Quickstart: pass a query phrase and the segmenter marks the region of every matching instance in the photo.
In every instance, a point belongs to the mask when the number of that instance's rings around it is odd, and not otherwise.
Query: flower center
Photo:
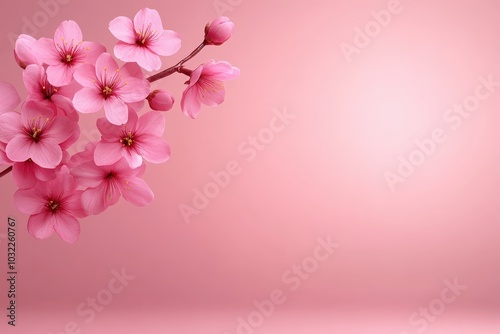
[[[42,118],[40,115],[39,117],[28,120],[28,126],[24,128],[23,129],[24,133],[32,139],[35,143],[39,142],[42,138],[43,134],[43,130],[50,120],[49,118],[46,118],[44,123],[42,120]]]
[[[151,25],[150,23],[147,27],[143,27],[143,29],[141,30],[137,30],[136,33],[136,44],[139,46],[145,47],[149,44],[150,44],[151,40],[155,38],[156,34],[156,31],[151,29]]]
[[[105,86],[102,91],[105,96],[106,97],[112,94],[113,90],[109,86]]]
[[[134,137],[132,133],[130,132],[128,132],[128,135],[123,136],[120,140],[120,144],[121,142],[123,146],[128,147],[132,146],[134,141]]]
[[[47,204],[46,206],[53,212],[57,212],[60,207],[60,202],[59,202],[55,200],[50,200]]]
[[[72,55],[68,54],[66,56],[66,62],[69,63],[72,61]]]

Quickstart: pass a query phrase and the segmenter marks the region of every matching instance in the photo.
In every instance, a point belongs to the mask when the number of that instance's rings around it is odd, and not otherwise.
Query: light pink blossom
[[[235,27],[234,23],[227,17],[221,16],[213,21],[213,22],[207,25],[205,29],[205,43],[208,45],[221,45],[229,39],[234,31]]]
[[[224,61],[216,62],[212,60],[207,63],[201,65],[191,73],[187,88],[183,93],[181,101],[181,108],[184,113],[194,119],[198,114],[202,104],[213,106],[221,104],[225,98],[225,90],[223,81],[237,78],[240,73],[239,69]]]
[[[54,86],[59,87],[65,86],[72,81],[74,72],[77,68],[85,63],[94,64],[98,56],[105,51],[105,47],[98,43],[83,41],[82,32],[77,23],[70,20],[62,22],[56,30],[54,35],[54,39],[42,38],[33,46],[33,52],[38,58],[42,62],[48,65],[47,72],[48,81]]]
[[[69,173],[68,169],[64,168],[55,179],[47,182],[38,182],[34,188],[23,190],[18,190],[14,195],[14,205],[22,212],[30,215],[28,221],[28,232],[34,237],[38,239],[44,239],[49,237],[54,231],[66,242],[73,243],[78,240],[80,233],[80,226],[78,219],[86,216],[81,203],[82,190],[77,190],[77,184]]]
[[[133,21],[126,17],[121,16],[112,20],[109,25],[109,30],[119,41],[114,48],[115,56],[121,60],[127,62],[136,62],[143,68],[148,71],[154,71],[160,69],[161,65],[161,60],[159,56],[169,56],[174,54],[180,49],[181,43],[180,37],[176,32],[169,30],[164,30],[160,15],[156,10],[145,8],[136,13]]]
[[[95,151],[94,158],[97,165],[109,165],[114,163],[123,158],[126,160],[131,168],[138,168],[143,162],[143,158],[148,161],[154,163],[162,163],[167,161],[170,156],[170,145],[162,138],[165,128],[165,119],[159,112],[151,111],[146,113],[139,118],[135,112],[130,112],[129,116],[129,120],[125,125],[117,126],[109,123],[104,117],[97,120],[97,126],[101,134],[101,139],[97,145]]]
[[[72,122],[65,117],[55,117],[53,110],[43,107],[33,101],[27,101],[23,106],[21,113],[9,112],[0,115],[0,141],[6,144],[6,153],[8,158],[15,162],[23,162],[30,159],[41,167],[46,168],[55,168],[62,160],[63,155],[62,151],[61,144],[68,140],[75,129],[76,123]]]
[[[116,204],[121,195],[126,200],[138,206],[144,206],[149,204],[153,201],[154,196],[151,190],[145,181],[140,178],[144,171],[145,165],[132,169],[123,158],[111,165],[105,166],[98,166],[91,160],[82,163],[72,168],[71,172],[79,184],[87,188],[82,195],[82,202],[84,209],[87,214],[98,214],[102,212],[112,205]]]
[[[75,73],[75,80],[84,87],[76,93],[73,99],[73,104],[76,109],[83,113],[91,113],[96,112],[104,107],[106,118],[113,124],[120,125],[126,123],[128,118],[128,109],[127,104],[139,102],[147,97],[149,93],[149,82],[143,77],[139,78],[131,75],[128,73],[138,73],[129,68],[137,65],[130,63],[123,66],[122,71],[118,66],[116,62],[111,55],[107,53],[103,53],[98,57],[95,67],[92,65],[82,65]]]
[[[161,111],[167,111],[171,110],[175,101],[174,98],[171,93],[165,90],[154,90],[149,94],[147,98],[149,105],[152,110]]]

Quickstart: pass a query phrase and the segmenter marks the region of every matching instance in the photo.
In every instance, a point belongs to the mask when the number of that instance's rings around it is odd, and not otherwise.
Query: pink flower
[[[171,110],[175,101],[174,98],[171,93],[165,90],[155,90],[149,94],[147,98],[150,108],[157,111],[167,111]]]
[[[121,60],[127,62],[136,62],[143,68],[148,71],[154,71],[160,69],[161,65],[161,60],[159,56],[169,56],[174,54],[180,49],[181,43],[180,37],[176,32],[169,30],[164,30],[160,16],[156,10],[145,8],[136,13],[133,21],[126,17],[121,16],[116,18],[110,22],[109,27],[110,32],[119,40],[114,49],[115,56]]]
[[[92,65],[82,65],[75,73],[75,78],[84,88],[75,94],[73,101],[74,108],[83,113],[92,113],[97,111],[104,107],[106,118],[113,124],[120,125],[126,123],[128,118],[128,109],[127,104],[138,102],[145,99],[149,93],[149,82],[144,78],[135,77],[129,74],[135,71],[130,68],[138,65],[130,63],[123,66],[122,70],[119,69],[117,63],[109,53],[103,53],[98,57],[95,67]]]
[[[6,149],[7,158],[15,162],[23,162],[29,159],[41,167],[46,168],[54,168],[61,162],[63,154],[61,146],[71,135],[77,125],[64,117],[54,117],[54,113],[52,110],[39,105],[33,101],[27,101],[23,106],[21,114],[14,112],[8,112],[0,115],[0,141],[7,144]]]
[[[49,237],[54,231],[66,242],[73,243],[78,240],[80,232],[80,225],[77,219],[85,216],[81,201],[82,191],[77,189],[77,185],[69,173],[67,168],[64,168],[55,179],[47,182],[38,182],[34,188],[23,190],[18,190],[14,195],[14,205],[22,212],[30,215],[28,222],[28,232],[34,237],[38,239],[44,239]]]
[[[224,61],[216,62],[212,60],[207,63],[201,65],[192,72],[188,83],[188,87],[183,93],[181,101],[181,108],[184,113],[190,117],[195,118],[199,112],[202,103],[209,106],[213,106],[221,104],[224,100],[225,96],[225,90],[223,81],[237,78],[240,73],[239,69]]]
[[[68,86],[60,87],[55,87],[48,82],[46,72],[44,67],[36,64],[32,64],[27,66],[23,73],[23,80],[28,93],[27,100],[32,100],[42,105],[55,111],[59,115],[67,116],[71,121],[78,122],[79,117],[73,106],[71,98],[72,94],[71,90]]]
[[[87,188],[82,195],[82,204],[87,214],[98,214],[102,212],[112,205],[116,204],[121,195],[126,200],[138,206],[144,206],[149,204],[153,201],[154,196],[151,190],[144,180],[139,177],[144,173],[145,165],[132,169],[124,159],[121,159],[114,164],[106,166],[98,166],[91,160],[80,164],[73,168],[71,172],[77,182]]]
[[[0,82],[0,115],[6,112],[11,111],[19,104],[21,100],[19,95],[13,85],[9,83],[4,82]]]
[[[98,43],[83,41],[82,33],[80,28],[76,22],[69,20],[62,22],[56,30],[54,35],[54,39],[42,38],[33,46],[33,53],[39,57],[40,61],[48,65],[47,72],[48,81],[54,86],[61,87],[69,84],[72,80],[74,71],[80,66],[85,63],[89,63],[94,64],[98,56],[105,51],[105,47]]]
[[[207,25],[205,29],[205,43],[208,45],[221,45],[228,40],[231,36],[235,28],[234,24],[228,17],[222,16],[213,21],[213,22]]]
[[[109,165],[115,163],[123,157],[128,163],[131,168],[138,168],[143,162],[143,158],[148,161],[154,163],[162,163],[168,160],[170,156],[170,147],[166,141],[162,138],[165,128],[165,118],[159,113],[151,111],[144,114],[138,120],[136,112],[130,112],[129,122],[121,126],[118,126],[108,123],[104,117],[97,120],[97,125],[102,137],[101,141],[97,145],[95,151],[94,157],[96,165]]]
[[[39,63],[32,49],[35,44],[37,40],[31,36],[23,34],[18,36],[18,37],[15,43],[14,56],[17,62],[21,68],[25,68],[31,64],[35,64]]]

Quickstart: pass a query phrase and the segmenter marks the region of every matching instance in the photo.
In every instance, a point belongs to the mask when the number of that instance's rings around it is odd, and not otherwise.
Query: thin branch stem
[[[12,171],[12,166],[9,167],[1,172],[0,173],[0,178],[6,175]]]
[[[182,65],[191,59],[196,55],[206,46],[205,41],[203,41],[197,48],[186,57],[179,62],[175,65],[163,71],[153,75],[146,79],[150,82],[154,82],[161,79],[166,77],[176,72],[180,72]]]

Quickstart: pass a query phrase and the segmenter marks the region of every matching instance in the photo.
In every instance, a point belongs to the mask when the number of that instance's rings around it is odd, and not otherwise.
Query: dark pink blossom
[[[131,168],[138,168],[143,162],[143,158],[148,161],[154,163],[162,163],[167,161],[170,156],[170,145],[162,138],[165,128],[165,119],[159,112],[151,111],[146,113],[139,118],[135,112],[129,112],[129,120],[125,125],[117,126],[109,123],[104,117],[97,120],[97,126],[101,134],[102,138],[97,145],[95,151],[94,158],[97,165],[109,165],[114,163],[123,158],[126,160]]]
[[[44,239],[49,237],[54,231],[66,242],[73,243],[78,240],[80,233],[80,225],[78,219],[86,216],[81,202],[82,191],[77,189],[77,184],[69,173],[68,169],[64,168],[55,179],[47,182],[38,182],[35,187],[30,189],[18,190],[14,195],[14,203],[18,209],[22,212],[30,215],[28,221],[28,232],[34,237],[38,239]]]

